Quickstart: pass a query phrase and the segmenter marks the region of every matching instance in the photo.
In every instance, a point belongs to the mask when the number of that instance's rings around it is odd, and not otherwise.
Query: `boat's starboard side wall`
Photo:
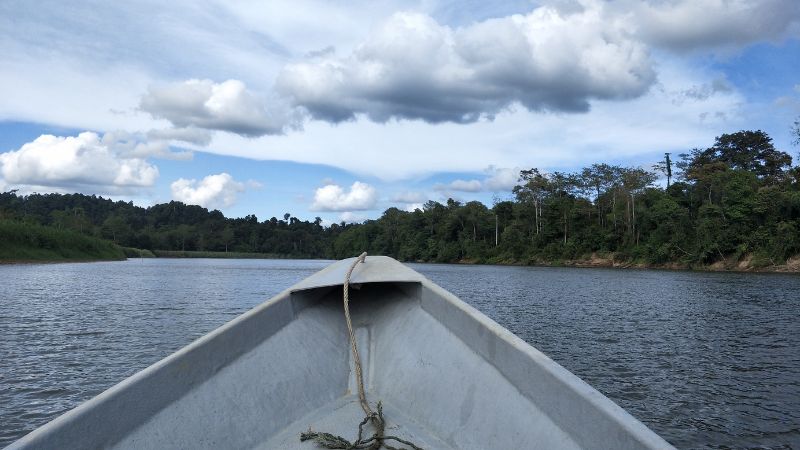
[[[277,332],[294,319],[295,309],[290,291],[286,290],[269,301],[247,312],[166,358],[139,372],[11,444],[6,450],[57,448],[63,450],[111,447],[158,412],[210,378],[231,362]]]
[[[510,332],[477,310],[427,279],[422,285],[421,304],[424,309],[491,364],[525,396],[534,403],[583,448],[648,449],[672,449],[671,445],[598,391]]]

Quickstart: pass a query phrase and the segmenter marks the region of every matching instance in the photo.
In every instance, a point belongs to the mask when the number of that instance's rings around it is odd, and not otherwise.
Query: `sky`
[[[175,200],[220,210],[228,216],[323,218],[325,224],[376,218],[389,206],[411,211],[429,200],[481,201],[487,204],[510,198],[520,169],[573,171],[597,162],[649,167],[669,152],[676,154],[712,145],[716,136],[745,129],[762,129],[772,137],[777,148],[798,157],[790,129],[800,115],[800,3],[796,0],[736,0],[360,1],[287,0],[267,1],[47,1],[4,0],[0,5],[0,191],[80,193],[100,195],[145,206]]]

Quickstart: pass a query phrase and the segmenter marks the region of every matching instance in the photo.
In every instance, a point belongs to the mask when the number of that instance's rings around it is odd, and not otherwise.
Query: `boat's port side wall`
[[[582,448],[613,449],[669,449],[673,447],[602,394],[534,348],[478,311],[430,281],[422,284],[421,303],[423,308],[496,369],[513,385],[577,443]]]
[[[196,341],[172,355],[143,370],[11,444],[6,450],[31,449],[80,449],[109,448],[159,412],[214,376],[233,361],[279,331],[293,320],[294,313],[289,291],[284,291],[273,299],[255,308]]]
[[[230,448],[251,448],[270,438],[298,419],[346,394],[348,376],[346,334],[341,312],[341,296],[328,296],[302,309],[292,321],[250,350],[222,368],[212,377],[163,409],[119,443],[118,448],[190,448],[194,450]],[[296,431],[297,437],[305,428]]]

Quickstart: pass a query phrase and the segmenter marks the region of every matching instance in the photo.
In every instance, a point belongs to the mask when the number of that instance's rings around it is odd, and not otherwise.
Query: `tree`
[[[118,214],[112,214],[105,219],[102,226],[104,233],[110,234],[114,243],[118,243],[120,238],[131,231],[131,228],[123,217]]]
[[[223,230],[221,234],[222,241],[225,247],[225,251],[227,254],[229,246],[233,240],[235,235],[233,228],[228,224]]]
[[[637,233],[636,220],[636,201],[637,195],[641,194],[644,190],[654,182],[656,178],[655,174],[640,168],[631,168],[623,170],[621,180],[624,188],[630,198],[629,207],[625,209],[628,213],[628,227],[631,237],[635,239],[637,246],[639,239],[639,233]]]
[[[529,170],[521,170],[519,180],[522,184],[514,187],[513,190],[518,202],[532,204],[534,208],[534,226],[535,234],[539,235],[542,226],[541,222],[542,214],[542,203],[550,187],[550,182],[547,176],[540,173],[537,167]]]
[[[784,152],[776,150],[770,137],[762,131],[741,131],[731,134],[724,134],[716,138],[715,144],[706,151],[711,152],[711,157],[727,164],[732,168],[746,170],[754,173],[768,184],[774,184],[782,180],[785,170],[791,167],[792,160],[791,156]]]
[[[653,169],[664,174],[667,178],[667,188],[669,188],[671,183],[672,173],[672,162],[670,157],[670,153],[666,152],[668,153],[664,153],[665,157],[664,160],[657,163],[653,166]]]

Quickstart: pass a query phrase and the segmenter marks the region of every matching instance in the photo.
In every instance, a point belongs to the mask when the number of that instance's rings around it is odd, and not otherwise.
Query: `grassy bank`
[[[8,262],[13,261],[78,261],[101,260],[123,260],[126,256],[120,247],[111,242],[67,230],[61,230],[51,227],[15,221],[0,220],[0,261]]]

